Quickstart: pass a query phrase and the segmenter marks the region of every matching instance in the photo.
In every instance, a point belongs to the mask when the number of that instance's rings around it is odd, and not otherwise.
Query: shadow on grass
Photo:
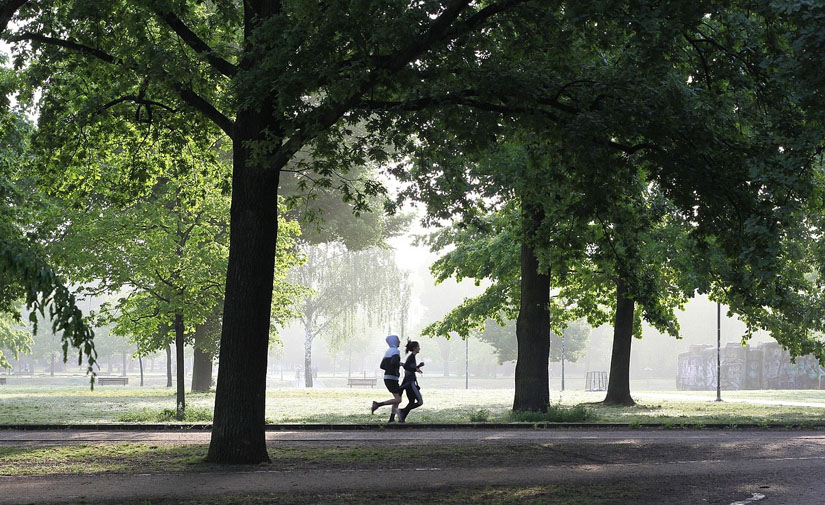
[[[103,443],[93,445],[85,444],[73,445],[4,447],[0,448],[0,475],[12,476],[17,475],[120,473],[143,472],[158,472],[204,470],[214,466],[203,462],[207,449],[207,445],[159,445],[147,443]]]

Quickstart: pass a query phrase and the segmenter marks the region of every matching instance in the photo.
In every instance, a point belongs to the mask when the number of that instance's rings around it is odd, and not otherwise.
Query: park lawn
[[[587,422],[636,424],[657,423],[669,426],[687,424],[778,424],[817,423],[825,421],[825,409],[819,407],[746,403],[733,403],[734,399],[825,403],[825,391],[739,391],[722,393],[729,401],[719,403],[708,401],[713,392],[672,392],[665,398],[656,397],[662,392],[636,393],[637,407],[602,407],[603,392],[555,392],[551,393],[551,401],[563,407],[570,407],[581,404],[592,414]],[[169,419],[169,411],[175,407],[175,392],[167,388],[98,387],[93,391],[83,386],[56,386],[47,388],[13,387],[4,386],[0,391],[0,425],[29,424],[77,424],[174,422]],[[389,414],[389,407],[380,408],[373,416],[369,412],[370,401],[387,399],[389,395],[381,389],[353,388],[299,389],[271,389],[267,394],[266,419],[271,423],[384,424]],[[424,389],[425,404],[410,415],[410,423],[486,423],[511,422],[512,391],[505,389],[474,390],[452,389]],[[185,422],[209,423],[214,403],[214,393],[189,393],[186,400],[191,416]],[[536,418],[528,422],[553,421],[548,418]]]
[[[202,462],[207,450],[207,445],[183,445],[136,443],[105,443],[72,445],[0,447],[0,476],[77,475],[92,475],[104,473],[165,473],[227,471],[325,469],[350,471],[354,469],[369,470],[414,463],[421,460],[448,461],[456,467],[491,464],[524,464],[556,455],[551,444],[527,444],[515,445],[493,444],[459,444],[418,446],[410,445],[404,447],[405,458],[401,458],[384,447],[320,447],[282,446],[270,452],[272,463],[259,465],[219,466]],[[416,491],[415,503],[438,503],[460,505],[479,503],[494,504],[534,504],[553,503],[565,505],[610,503],[618,497],[629,499],[636,497],[633,486],[622,491],[610,486],[549,485],[545,486],[504,486],[437,489],[420,489]],[[168,499],[136,500],[125,505],[169,505],[174,504],[197,505],[334,504],[392,503],[398,499],[398,491],[362,492],[355,491],[331,494],[316,494],[302,493],[204,497],[190,500]]]
[[[204,462],[208,448],[207,444],[193,444],[126,442],[107,442],[90,444],[29,445],[0,447],[0,476],[69,475],[111,473],[155,473],[220,470],[225,471],[248,471],[256,468],[288,471],[314,469],[345,470],[369,470],[390,467],[414,468],[424,461],[449,462],[450,466],[469,467],[490,465],[539,463],[558,456],[552,444],[523,443],[519,444],[488,444],[464,443],[420,444],[413,440],[404,440],[399,433],[399,440],[393,443],[394,450],[388,450],[385,444],[363,445],[309,446],[280,443],[270,447],[271,464],[226,466],[216,465]]]
[[[22,446],[0,447],[0,476],[119,473],[150,473],[172,471],[206,470],[210,467],[202,461],[206,454],[206,445],[179,445],[148,443],[109,443],[36,446]]]

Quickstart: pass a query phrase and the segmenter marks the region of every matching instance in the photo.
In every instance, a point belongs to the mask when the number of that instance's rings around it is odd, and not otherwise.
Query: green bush
[[[159,422],[170,422],[179,421],[176,417],[176,411],[173,409],[166,409],[158,410],[145,408],[140,410],[133,410],[120,415],[116,418],[116,422],[148,423]],[[187,407],[185,411],[183,422],[212,422],[213,414],[211,409],[199,407]]]
[[[565,407],[549,405],[546,412],[528,411],[513,411],[511,414],[511,420],[517,422],[582,422],[595,420],[597,417],[595,413],[581,405],[567,408]]]
[[[470,422],[482,423],[490,421],[490,411],[485,409],[480,409],[470,414]]]

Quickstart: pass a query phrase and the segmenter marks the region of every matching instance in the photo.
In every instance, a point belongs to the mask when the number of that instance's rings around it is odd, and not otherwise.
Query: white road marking
[[[752,493],[752,496],[746,500],[734,502],[729,505],[745,505],[759,501],[765,498],[765,495],[763,495],[759,493]]]

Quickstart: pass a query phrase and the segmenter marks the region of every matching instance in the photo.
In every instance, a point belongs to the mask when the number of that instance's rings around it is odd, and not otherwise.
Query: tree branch
[[[173,78],[168,72],[160,69],[160,73],[169,81],[172,88],[186,104],[201,113],[217,125],[227,135],[232,139],[234,122],[218,110],[215,106],[192,90]],[[95,48],[70,40],[60,39],[30,32],[24,32],[8,38],[10,42],[30,41],[57,46],[75,51],[98,59],[104,62],[114,65],[122,65],[124,61],[102,50]]]
[[[482,9],[463,22],[459,28],[451,30],[459,16],[470,4],[472,0],[454,0],[438,15],[421,35],[413,38],[407,45],[390,55],[375,57],[375,71],[369,73],[368,77],[359,83],[355,83],[348,96],[333,103],[325,103],[295,121],[297,133],[284,143],[273,161],[273,166],[285,166],[294,153],[318,135],[318,133],[334,124],[349,110],[356,106],[361,101],[361,97],[377,83],[386,73],[393,74],[399,71],[437,43],[446,39],[454,39],[473,29],[491,17],[516,5],[531,0],[505,0]]]
[[[451,38],[454,38],[470,31],[493,16],[509,9],[520,3],[525,3],[532,0],[503,0],[503,1],[489,5],[471,16],[465,21],[459,25],[452,31],[446,34]]]
[[[471,2],[471,0],[456,0],[446,7],[442,13],[432,22],[426,32],[405,47],[391,56],[382,57],[377,67],[392,71],[396,71],[400,69],[430,47],[433,44],[444,37],[452,24],[460,14]]]
[[[174,290],[179,290],[182,289],[173,282],[162,275],[159,270],[155,269],[155,273],[157,277],[161,282]],[[177,278],[180,276],[172,274],[172,278]]]
[[[132,102],[143,105],[154,105],[173,113],[177,112],[177,110],[160,102],[157,102],[152,100],[144,99],[134,95],[124,95],[105,104],[101,107],[100,111],[102,111],[124,102]]]
[[[549,110],[532,107],[510,106],[503,104],[497,104],[476,100],[469,97],[474,93],[466,91],[453,94],[449,94],[439,97],[427,97],[406,101],[361,100],[357,106],[370,110],[420,111],[432,107],[444,105],[454,105],[465,106],[484,111],[498,113],[503,115],[536,114],[542,115],[555,122],[560,122],[561,118]],[[654,144],[644,143],[629,145],[610,140],[606,142],[607,146],[630,155],[644,149],[659,149]],[[554,101],[545,100],[540,103],[551,106],[555,106],[565,112],[575,113],[579,111]]]
[[[172,87],[180,96],[182,100],[192,107],[200,112],[219,127],[229,138],[233,138],[234,122],[228,117],[221,112],[208,101],[196,93],[191,89],[176,81],[172,80]],[[168,73],[163,72],[165,76],[170,77]]]
[[[553,121],[560,121],[559,117],[550,111],[531,107],[509,106],[505,104],[500,104],[485,102],[472,98],[473,92],[464,91],[456,93],[450,93],[440,96],[423,97],[415,100],[401,101],[361,100],[357,105],[368,110],[422,111],[432,107],[446,105],[454,105],[465,106],[477,109],[506,115],[525,114],[539,114],[550,117]]]
[[[122,64],[122,60],[113,56],[102,50],[81,44],[70,39],[60,39],[30,32],[23,32],[12,36],[7,39],[11,42],[29,41],[56,46],[68,49],[90,56],[92,56],[104,62],[117,65]]]
[[[129,313],[126,313],[126,315],[132,324],[138,324],[141,320],[145,319],[149,319],[159,316],[160,312],[159,306],[156,305],[153,313],[142,315],[135,318]]]
[[[694,49],[699,57],[701,63],[705,74],[705,78],[707,89],[710,90],[711,88],[711,77],[709,68],[705,57],[703,52],[699,49],[697,40],[692,38],[685,34],[684,37]]]
[[[203,56],[212,67],[219,72],[224,75],[231,78],[235,76],[238,70],[236,66],[219,56],[196,34],[176,15],[170,11],[164,11],[160,8],[156,6],[152,9],[182,40],[200,56]]]
[[[28,2],[30,0],[4,0],[0,8],[0,32],[4,31],[12,17],[16,14],[17,10]]]

